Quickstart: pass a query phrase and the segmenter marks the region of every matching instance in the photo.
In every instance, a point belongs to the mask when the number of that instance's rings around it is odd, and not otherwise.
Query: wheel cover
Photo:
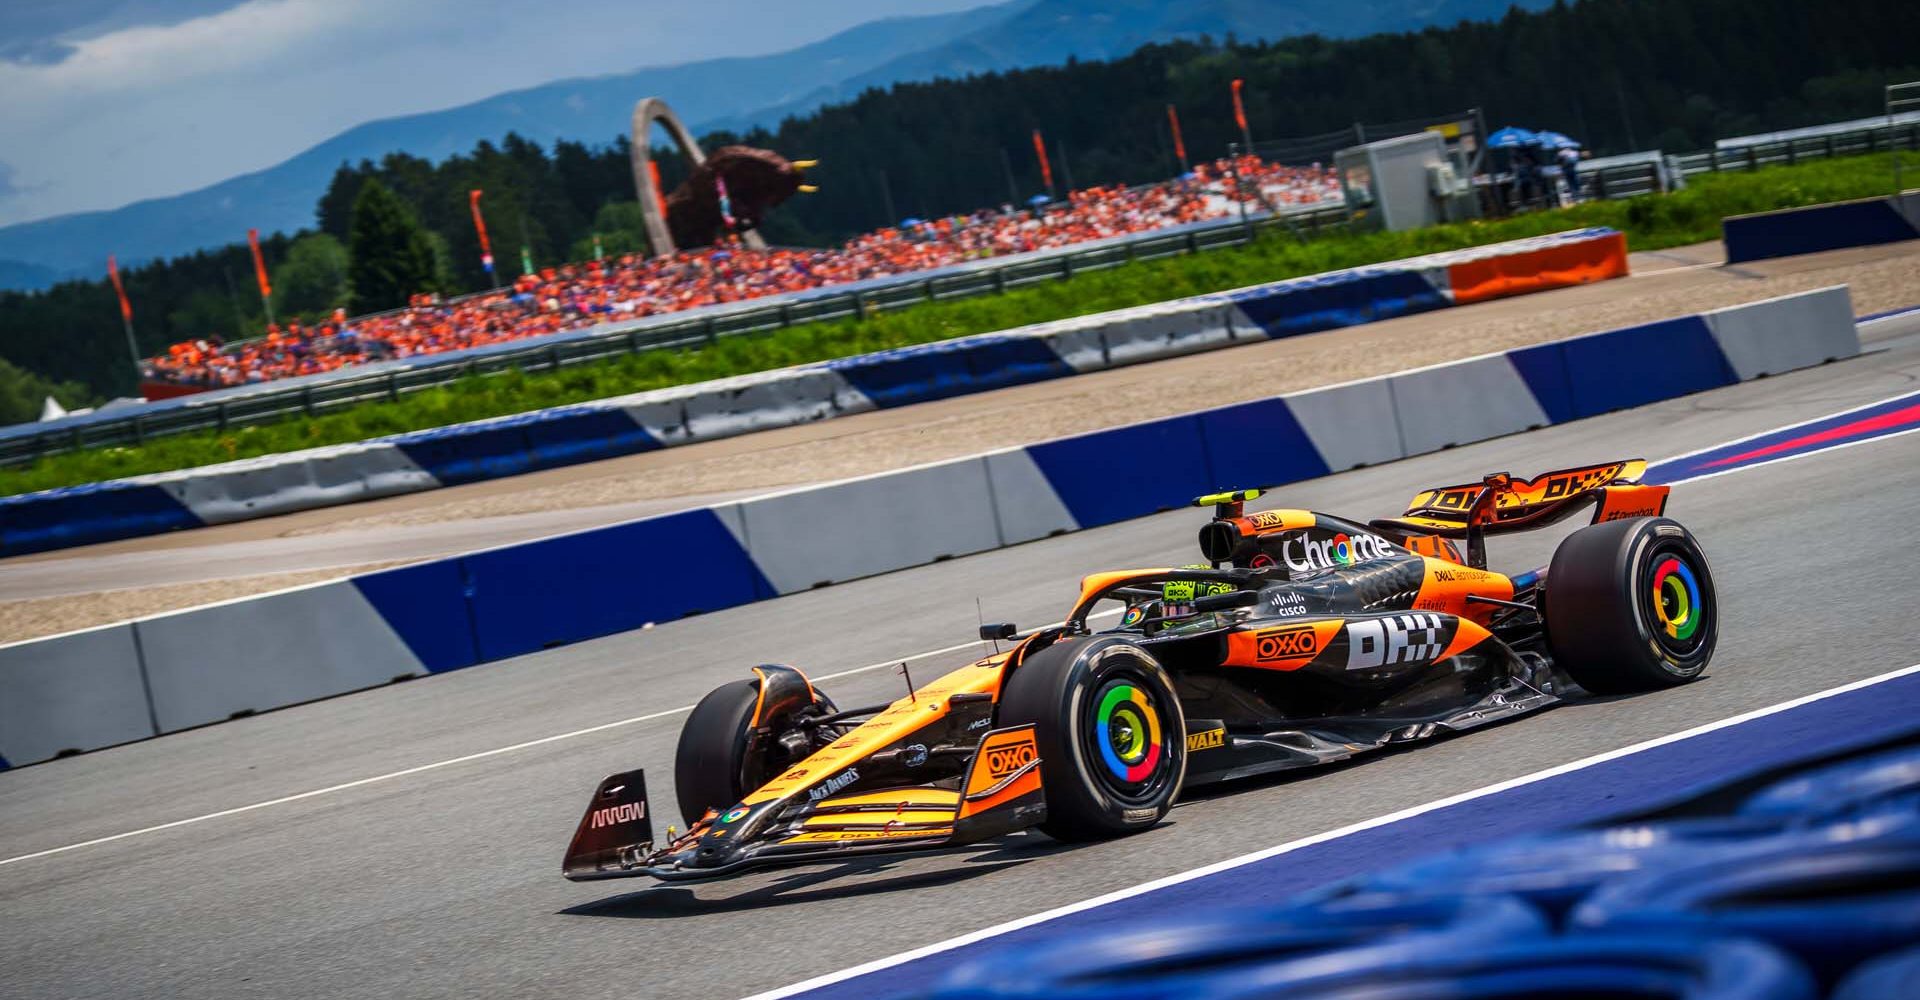
[[[1146,690],[1134,684],[1122,682],[1110,685],[1102,693],[1094,710],[1095,740],[1108,778],[1122,786],[1136,786],[1146,782],[1152,777],[1162,757],[1162,729],[1159,710]]]
[[[1662,553],[1657,556],[1651,582],[1650,605],[1665,644],[1683,649],[1689,645],[1705,623],[1710,612],[1693,569],[1684,559],[1670,553]]]

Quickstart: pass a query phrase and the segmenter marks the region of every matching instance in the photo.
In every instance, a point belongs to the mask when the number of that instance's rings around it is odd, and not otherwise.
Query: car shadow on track
[[[1012,868],[1072,848],[1039,834],[1015,834],[997,841],[940,851],[927,851],[759,874],[768,883],[720,898],[699,898],[693,886],[662,884],[562,909],[560,914],[574,916],[656,919],[709,915],[787,905],[811,903],[959,883]],[[965,857],[960,864],[886,875],[908,863],[938,857]]]

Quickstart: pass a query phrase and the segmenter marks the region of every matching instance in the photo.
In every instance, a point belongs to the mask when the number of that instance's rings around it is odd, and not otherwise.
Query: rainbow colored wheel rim
[[[1666,556],[1654,570],[1652,586],[1652,607],[1662,630],[1669,639],[1686,643],[1698,632],[1708,613],[1695,575],[1686,563],[1676,557]]]
[[[1120,684],[1107,689],[1096,710],[1096,739],[1104,764],[1112,775],[1122,783],[1137,784],[1146,781],[1153,773],[1161,757],[1162,735],[1158,713],[1145,691],[1130,684]]]

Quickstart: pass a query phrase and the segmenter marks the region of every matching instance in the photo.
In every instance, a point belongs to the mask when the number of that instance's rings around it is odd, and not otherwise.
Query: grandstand
[[[1341,201],[1341,189],[1333,171],[1319,166],[1295,167],[1244,157],[1198,165],[1189,175],[1138,187],[1091,187],[1071,192],[1061,201],[1024,209],[1010,205],[931,220],[910,220],[856,237],[837,249],[751,248],[737,242],[654,258],[638,255],[568,264],[521,276],[512,286],[454,299],[420,294],[404,309],[353,318],[341,312],[315,325],[295,321],[270,327],[264,337],[228,345],[209,339],[180,342],[142,365],[143,392],[150,398],[322,373],[372,361],[423,356],[590,327],[603,323],[937,269],[973,260],[1006,257],[1224,217],[1239,210],[1282,211]],[[1237,169],[1241,194],[1232,186]]]

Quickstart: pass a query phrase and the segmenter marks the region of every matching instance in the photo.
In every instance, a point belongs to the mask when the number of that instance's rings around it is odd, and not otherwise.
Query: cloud
[[[0,161],[0,199],[11,197],[24,192],[15,180],[16,171],[10,164]]]
[[[0,0],[0,148],[14,168],[13,183],[33,196],[0,199],[0,225],[173,194],[272,165],[346,129],[370,120],[440,109],[561,78],[629,71],[643,65],[785,50],[875,17],[972,6],[984,0],[752,0],[569,0],[566,4],[478,4],[465,0]]]
[[[173,25],[235,7],[246,0],[8,0],[0,5],[0,60],[26,66],[55,66],[78,51],[75,42],[135,27]]]
[[[0,60],[24,66],[49,66],[58,64],[78,51],[75,47],[66,43],[49,39],[31,39],[27,40],[0,42]]]

